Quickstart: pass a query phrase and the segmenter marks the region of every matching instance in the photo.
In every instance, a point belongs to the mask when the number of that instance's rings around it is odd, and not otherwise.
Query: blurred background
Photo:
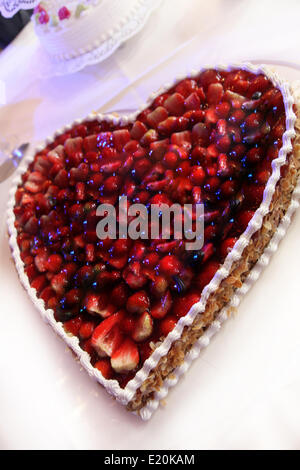
[[[0,13],[0,49],[4,49],[18,34],[30,20],[31,15],[33,10],[22,11],[22,10],[17,13],[10,19],[4,18]]]

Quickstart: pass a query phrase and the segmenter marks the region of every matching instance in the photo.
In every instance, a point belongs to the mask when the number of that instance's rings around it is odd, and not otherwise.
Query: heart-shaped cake
[[[184,371],[203,345],[208,342],[213,328],[218,329],[218,319],[261,257],[289,208],[298,177],[300,155],[295,132],[296,108],[289,86],[264,67],[243,64],[228,67],[206,68],[179,79],[151,97],[142,109],[128,117],[94,114],[59,131],[24,162],[14,183],[9,204],[9,221],[10,243],[21,281],[43,316],[74,351],[87,371],[119,401],[146,419],[157,405],[160,390],[166,390],[174,378]],[[175,218],[182,221],[183,213],[174,213],[169,233],[160,230],[149,216],[154,206],[158,211],[158,223],[166,208],[174,206],[190,207],[190,230],[179,236],[175,229]],[[121,200],[126,203],[123,211],[130,222],[135,222],[131,209],[138,207],[139,222],[135,226],[137,236],[121,235],[121,210],[117,207]],[[115,211],[115,234],[107,229],[104,236],[99,235],[99,224],[107,218],[111,208]],[[189,236],[201,221],[201,245],[191,245]],[[197,210],[200,205],[204,211],[199,215]],[[153,228],[158,230],[154,237]]]

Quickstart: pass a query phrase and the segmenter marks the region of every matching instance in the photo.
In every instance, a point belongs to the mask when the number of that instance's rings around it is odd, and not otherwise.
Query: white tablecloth
[[[19,283],[8,249],[5,218],[5,212],[10,180],[0,185],[0,209],[2,216],[0,230],[1,255],[0,262],[0,378],[0,448],[137,449],[300,449],[300,381],[299,248],[300,214],[296,215],[288,234],[275,257],[257,284],[242,302],[237,316],[229,320],[185,376],[167,398],[167,407],[159,409],[148,423],[143,422],[116,403],[82,371],[65,346],[42,321]],[[40,80],[36,61],[38,44],[30,24],[0,56],[0,80],[5,86],[5,97],[0,92],[0,136],[12,142],[39,141],[60,126],[97,109],[109,110],[135,107],[143,102],[151,91],[191,67],[243,59],[250,59],[277,65],[278,70],[292,80],[300,78],[300,66],[297,62],[300,48],[299,26],[300,4],[297,0],[209,0],[165,0],[160,10],[155,12],[142,32],[122,46],[113,56],[102,63],[72,75]]]

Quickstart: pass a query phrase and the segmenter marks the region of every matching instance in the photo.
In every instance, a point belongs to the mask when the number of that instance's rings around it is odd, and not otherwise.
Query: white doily
[[[61,61],[54,61],[40,45],[37,51],[37,58],[38,67],[35,69],[39,71],[41,78],[48,78],[54,76],[70,74],[74,73],[89,65],[93,65],[104,60],[114,53],[119,46],[127,40],[139,32],[145,25],[150,15],[160,4],[163,0],[143,0],[136,9],[130,20],[121,27],[110,37],[98,47],[77,57]]]
[[[0,12],[5,18],[9,18],[11,17],[21,9],[32,9],[38,4],[40,0],[0,0]]]

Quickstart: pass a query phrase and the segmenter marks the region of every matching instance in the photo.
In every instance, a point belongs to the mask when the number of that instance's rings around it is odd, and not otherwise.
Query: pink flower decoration
[[[40,24],[46,24],[48,23],[50,18],[49,17],[48,12],[47,14],[46,10],[42,9],[41,11],[40,9],[40,13],[38,19]]]
[[[64,6],[59,9],[58,14],[60,20],[68,19],[70,17],[71,13],[68,9],[68,8]]]

